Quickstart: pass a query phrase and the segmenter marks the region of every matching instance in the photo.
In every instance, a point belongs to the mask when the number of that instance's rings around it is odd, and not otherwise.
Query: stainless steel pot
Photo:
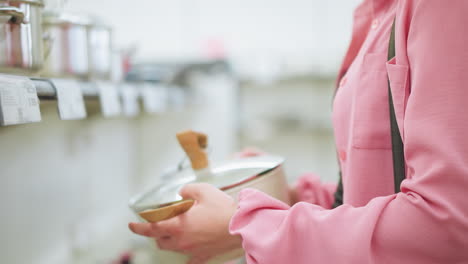
[[[46,37],[45,44],[46,55],[45,65],[42,74],[45,77],[66,77],[71,78],[75,77],[84,79],[88,79],[90,75],[88,52],[88,28],[91,23],[88,18],[69,14],[49,12],[44,14],[43,19],[43,29]]]
[[[93,22],[88,29],[88,42],[89,58],[91,78],[101,80],[109,80],[111,75],[112,51],[112,29],[100,21],[95,18]]]
[[[42,29],[41,16],[43,5],[42,0],[34,0],[24,1],[20,0],[10,1],[0,1],[0,23],[1,27],[0,38],[0,72],[27,74],[33,73],[37,71],[42,67],[43,63]]]
[[[152,222],[174,216],[189,210],[191,204],[187,205],[187,201],[181,202],[179,191],[185,184],[196,182],[208,182],[224,191],[235,199],[240,190],[247,188],[257,189],[289,204],[289,196],[286,177],[282,168],[284,159],[280,157],[267,155],[257,157],[234,159],[209,166],[206,153],[203,149],[206,145],[206,135],[190,131],[178,134],[178,139],[191,161],[192,168],[179,169],[169,175],[172,179],[168,180],[146,192],[135,197],[130,202],[130,207],[141,217]],[[186,263],[188,256],[168,251],[157,250],[158,260],[162,263],[180,264]],[[218,256],[209,262],[210,264],[221,263],[243,256],[243,252],[240,248],[226,254]],[[165,213],[170,209],[169,215],[161,214],[161,212]],[[179,204],[184,207],[177,208]]]

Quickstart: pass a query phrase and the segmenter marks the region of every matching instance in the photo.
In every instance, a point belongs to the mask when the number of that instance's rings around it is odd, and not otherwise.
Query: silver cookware
[[[167,175],[162,183],[134,197],[130,202],[130,206],[143,220],[151,222],[161,221],[188,211],[193,204],[193,200],[183,200],[179,193],[180,189],[186,184],[196,182],[205,182],[214,185],[236,199],[239,192],[245,188],[255,188],[289,204],[289,196],[287,180],[282,166],[284,159],[278,156],[266,155],[255,157],[234,159],[214,164],[209,164],[205,149],[207,145],[207,135],[191,131],[187,131],[177,135],[180,144],[191,161],[191,167],[185,168],[177,165],[177,169]],[[180,264],[186,263],[188,256],[168,251],[157,250],[158,261],[162,263]],[[219,264],[242,256],[244,251],[240,248],[215,257],[207,263],[211,264]]]
[[[46,37],[45,42],[45,64],[42,73],[44,77],[73,77],[85,79],[89,78],[90,74],[88,54],[88,28],[91,24],[90,20],[86,17],[63,13],[48,12],[43,15],[43,29]]]
[[[112,28],[95,18],[92,23],[88,28],[88,42],[89,62],[91,77],[92,79],[105,80],[109,80],[111,76],[112,62]]]
[[[41,15],[43,4],[41,0],[32,0],[24,1],[20,0],[10,1],[0,1],[0,72],[24,74],[30,74],[40,70],[43,64],[43,35],[42,30]]]

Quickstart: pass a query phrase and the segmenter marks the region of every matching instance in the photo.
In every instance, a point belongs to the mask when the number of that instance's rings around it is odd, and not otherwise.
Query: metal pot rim
[[[83,16],[67,13],[45,12],[43,15],[43,24],[46,25],[67,25],[65,24],[84,26],[88,26],[92,25],[92,21],[87,16]]]
[[[89,16],[90,24],[89,26],[93,29],[103,29],[111,31],[112,30],[112,26],[108,24],[102,19],[100,17],[94,16]]]
[[[111,31],[112,27],[101,20],[99,18],[87,15],[84,15],[68,13],[45,12],[43,15],[43,25],[75,25],[88,27],[92,29],[103,29]]]
[[[244,176],[235,178],[232,182],[217,187],[224,191],[228,190],[267,174],[281,166],[284,162],[284,157],[265,155],[263,156],[243,158],[227,161],[215,166],[212,170],[213,174],[222,177],[225,172],[233,172],[241,170],[249,171],[249,174],[245,174]],[[177,195],[178,192],[174,193],[175,189],[189,183],[200,182],[190,168],[174,173],[174,180],[162,183],[133,197],[130,201],[129,206],[135,211],[141,211],[148,207],[154,207],[170,201],[177,201],[177,199],[161,200],[160,197],[171,195]],[[216,182],[214,178],[213,181],[208,183]]]

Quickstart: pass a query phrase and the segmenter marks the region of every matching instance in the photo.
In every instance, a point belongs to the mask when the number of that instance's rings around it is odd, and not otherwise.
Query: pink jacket
[[[344,205],[331,209],[335,188],[321,184],[309,175],[302,178],[299,184],[299,196],[310,202],[300,202],[291,207],[258,191],[246,188],[239,196],[239,207],[230,224],[230,233],[241,235],[248,263],[295,263],[327,263],[331,264],[350,263],[409,263],[413,264],[468,263],[468,110],[468,6],[468,0],[367,0],[356,9],[354,19],[353,38],[340,73],[347,72],[342,79],[334,102],[333,119],[337,146],[343,175]],[[407,179],[401,185],[402,192],[394,195],[387,85],[387,73],[390,80],[397,119],[404,143]],[[396,58],[387,62],[387,52],[391,26],[396,14]]]

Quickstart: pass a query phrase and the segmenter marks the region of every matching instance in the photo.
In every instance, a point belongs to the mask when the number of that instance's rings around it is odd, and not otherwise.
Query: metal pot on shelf
[[[42,0],[31,0],[25,1],[21,0],[5,1],[0,1],[0,23],[1,27],[0,40],[0,72],[23,74],[30,74],[40,70],[43,64],[42,28],[41,15],[43,4]]]
[[[88,41],[89,63],[91,78],[101,80],[109,80],[111,76],[112,62],[112,31],[111,27],[103,23],[95,18],[92,23],[88,28]]]
[[[185,168],[178,166],[176,170],[164,175],[166,180],[161,184],[131,199],[129,207],[145,221],[154,222],[165,220],[185,212],[194,204],[192,200],[183,200],[178,193],[185,184],[196,182],[206,182],[214,185],[236,199],[239,192],[245,188],[252,188],[257,189],[289,204],[290,203],[286,177],[284,173],[282,165],[285,160],[281,157],[267,155],[229,160],[210,166],[205,149],[207,145],[207,135],[191,131],[177,134],[178,141],[191,161],[191,168]],[[169,263],[178,264],[186,263],[188,256],[168,251],[158,250],[156,255],[161,263]],[[241,248],[240,248],[214,258],[208,264],[216,264],[244,256]]]
[[[111,71],[112,49],[111,28],[100,21],[96,18],[82,15],[77,15],[49,12],[44,14],[43,25],[45,33],[47,37],[45,41],[46,51],[46,60],[43,75],[49,77],[75,77],[83,79],[104,80],[109,80]]]
[[[89,78],[90,72],[88,54],[88,26],[91,24],[88,18],[64,13],[46,12],[43,17],[43,25],[44,33],[46,37],[45,42],[45,63],[42,75],[46,77],[66,77],[71,78],[75,77],[85,79]]]

